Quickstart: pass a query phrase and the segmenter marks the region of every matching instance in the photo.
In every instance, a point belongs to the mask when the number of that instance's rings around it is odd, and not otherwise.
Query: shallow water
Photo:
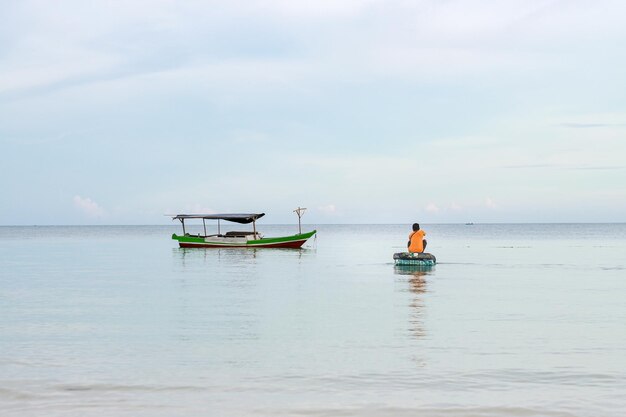
[[[626,398],[626,225],[426,225],[429,251],[437,256],[438,265],[428,271],[393,267],[392,253],[403,250],[409,229],[398,225],[316,226],[319,236],[302,250],[256,249],[179,249],[169,237],[176,227],[0,227],[0,408],[2,416],[270,416],[623,416]],[[264,226],[267,236],[296,232],[293,226]]]

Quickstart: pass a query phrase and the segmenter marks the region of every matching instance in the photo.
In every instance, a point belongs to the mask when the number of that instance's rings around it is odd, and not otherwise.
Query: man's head
[[[412,226],[412,230],[415,231],[421,230],[420,229],[420,227],[418,223],[414,223]]]

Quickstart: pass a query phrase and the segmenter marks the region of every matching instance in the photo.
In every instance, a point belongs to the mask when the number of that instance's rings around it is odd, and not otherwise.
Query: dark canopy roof
[[[209,219],[224,220],[237,223],[244,224],[250,223],[265,215],[265,213],[252,213],[246,214],[238,213],[236,214],[181,214],[177,215],[172,219]]]

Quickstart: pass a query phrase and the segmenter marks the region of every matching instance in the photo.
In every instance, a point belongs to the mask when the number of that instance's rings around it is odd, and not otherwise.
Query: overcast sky
[[[266,224],[298,221],[291,211],[299,205],[310,208],[303,220],[312,223],[563,222],[626,222],[626,3],[622,1],[337,1],[76,1],[0,1],[0,224],[170,224],[164,213],[266,211]]]

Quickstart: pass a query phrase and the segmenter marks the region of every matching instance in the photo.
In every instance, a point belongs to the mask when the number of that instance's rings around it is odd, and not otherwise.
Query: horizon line
[[[422,225],[489,225],[522,225],[545,224],[567,224],[571,225],[578,224],[626,224],[626,221],[586,221],[582,222],[578,221],[566,222],[551,222],[548,221],[544,222],[447,222],[435,223],[423,222]],[[134,226],[178,226],[178,224],[0,224],[0,227],[111,227]],[[301,225],[330,226],[347,226],[370,225],[409,225],[413,224],[403,222],[401,223],[304,223]],[[294,225],[294,223],[269,223],[264,226],[287,226]]]

